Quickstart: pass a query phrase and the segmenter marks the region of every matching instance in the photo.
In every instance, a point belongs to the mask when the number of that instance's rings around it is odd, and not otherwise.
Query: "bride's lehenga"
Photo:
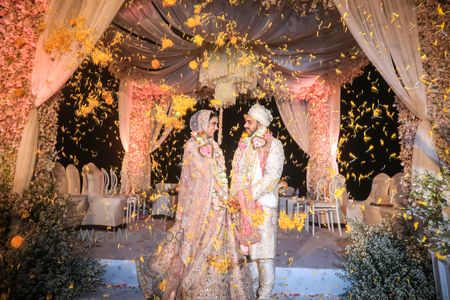
[[[136,263],[138,279],[145,297],[150,299],[158,297],[165,299],[229,299],[244,300],[254,298],[250,273],[244,258],[240,252],[234,226],[226,208],[221,205],[221,199],[226,198],[227,189],[226,180],[217,174],[224,174],[224,158],[219,146],[212,140],[203,140],[196,134],[185,144],[182,173],[180,178],[179,197],[175,224],[168,232],[165,239],[159,246],[155,253],[137,259]],[[191,129],[195,132],[206,129],[211,111],[201,110],[191,120]]]

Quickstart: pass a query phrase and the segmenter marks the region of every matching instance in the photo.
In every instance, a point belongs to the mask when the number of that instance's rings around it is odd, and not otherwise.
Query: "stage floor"
[[[277,299],[338,299],[338,295],[342,293],[347,283],[338,278],[340,258],[347,243],[347,239],[339,237],[337,230],[333,233],[324,228],[316,229],[316,233],[314,237],[310,232],[284,231],[279,230],[277,235],[276,280],[273,297]],[[172,225],[173,221],[155,218],[148,218],[131,224],[125,228],[121,228],[114,231],[108,231],[104,229],[92,228],[80,230],[80,237],[93,243],[88,256],[97,258],[106,266],[107,270],[104,277],[104,286],[78,300],[117,299],[140,300],[144,299],[137,284],[134,261],[138,257],[153,251],[163,238],[167,228]]]
[[[91,228],[80,230],[80,236],[84,239],[86,239],[94,245],[90,250],[89,256],[101,259],[132,260],[142,255],[152,252],[163,238],[167,228],[173,224],[173,221],[162,219],[150,218],[129,224],[126,228],[120,228],[113,231],[106,231],[105,229]],[[295,230],[286,232],[278,229],[277,240],[277,244],[276,267],[294,267],[311,268],[332,269],[339,268],[340,257],[347,243],[347,239],[339,237],[336,229],[334,233],[325,228],[318,229],[316,226],[316,233],[314,236],[309,232],[304,231],[298,232]]]

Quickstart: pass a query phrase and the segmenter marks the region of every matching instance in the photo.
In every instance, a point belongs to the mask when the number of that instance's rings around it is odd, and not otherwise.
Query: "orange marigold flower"
[[[16,235],[11,239],[10,244],[12,248],[16,249],[20,248],[23,244],[25,240],[24,237],[23,237],[19,235]]]

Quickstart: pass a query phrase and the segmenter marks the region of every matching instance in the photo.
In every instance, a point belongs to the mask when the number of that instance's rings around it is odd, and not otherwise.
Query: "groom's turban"
[[[248,113],[248,115],[252,117],[262,124],[264,127],[268,127],[273,120],[273,118],[271,112],[263,106],[258,103],[255,103],[250,109]]]

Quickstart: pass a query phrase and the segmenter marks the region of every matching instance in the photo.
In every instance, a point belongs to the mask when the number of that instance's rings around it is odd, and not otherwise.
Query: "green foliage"
[[[430,256],[419,247],[411,246],[407,241],[389,222],[385,223],[377,225],[370,225],[363,223],[354,223],[350,234],[351,242],[346,251],[342,278],[350,282],[351,286],[345,295],[351,299],[424,299],[436,299]]]
[[[412,187],[412,191],[410,195],[410,204],[402,211],[402,217],[409,233],[418,243],[422,244],[433,252],[438,252],[443,255],[450,255],[450,221],[443,219],[442,210],[450,205],[450,169],[445,166],[439,174],[427,173],[419,177]]]
[[[55,299],[72,299],[92,290],[100,283],[104,269],[97,261],[86,257],[87,246],[77,236],[75,228],[71,227],[66,221],[70,207],[70,201],[62,195],[56,193],[52,187],[46,189],[32,190],[27,191],[22,194],[9,194],[7,185],[1,184],[0,188],[0,293],[2,299],[38,299],[51,297]],[[23,243],[16,243],[20,238],[24,238]]]

